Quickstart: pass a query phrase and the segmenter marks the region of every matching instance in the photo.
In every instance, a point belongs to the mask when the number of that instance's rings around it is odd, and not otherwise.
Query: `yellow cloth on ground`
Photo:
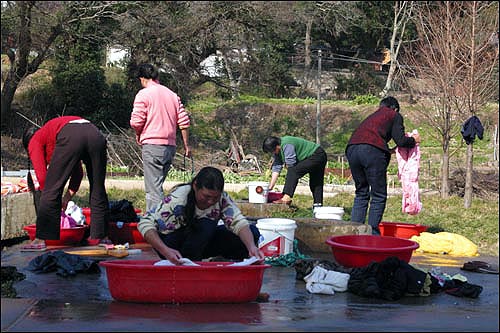
[[[464,236],[458,234],[447,232],[431,233],[427,232],[423,232],[418,236],[412,236],[411,239],[419,244],[418,252],[423,252],[447,254],[457,256],[466,256],[471,257],[479,255],[477,245],[476,245]]]

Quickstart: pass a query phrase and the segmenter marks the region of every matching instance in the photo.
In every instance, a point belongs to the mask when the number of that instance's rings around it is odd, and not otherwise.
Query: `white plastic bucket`
[[[256,226],[259,230],[261,234],[261,238],[259,241],[259,248],[263,251],[265,256],[285,255],[293,252],[294,231],[297,227],[296,222],[290,219],[276,218],[266,218],[264,219],[258,219]]]
[[[344,211],[343,207],[319,206],[321,207],[315,207],[314,210],[314,214],[315,218],[320,219],[331,219],[342,220],[343,218]]]
[[[267,199],[269,190],[269,187],[267,182],[261,182],[255,181],[257,182],[250,182],[248,186],[249,196],[249,202],[252,203],[267,203]]]

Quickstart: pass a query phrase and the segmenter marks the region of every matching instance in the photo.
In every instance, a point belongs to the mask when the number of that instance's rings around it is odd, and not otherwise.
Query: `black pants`
[[[107,236],[109,204],[105,186],[107,155],[106,139],[95,125],[88,123],[67,123],[57,135],[56,144],[47,173],[45,187],[41,194],[36,223],[36,237],[45,240],[56,240],[60,238],[60,227],[63,191],[75,166],[82,161],[85,165],[90,187],[89,201],[91,210],[91,220],[90,237],[95,238],[102,238]]]
[[[249,257],[247,248],[238,236],[229,230],[223,225],[217,225],[216,221],[205,218],[196,221],[193,227],[183,227],[171,233],[165,235],[160,233],[160,237],[165,244],[169,247],[178,250],[183,256],[192,260],[199,261],[203,259],[217,256],[221,256],[227,259],[231,259],[242,260]],[[255,244],[258,244],[260,233],[255,225],[251,224],[250,229],[253,235]],[[161,259],[166,259],[162,255],[158,253]]]
[[[323,196],[324,174],[327,161],[327,153],[319,146],[314,153],[308,158],[298,162],[294,167],[288,167],[286,177],[283,193],[293,197],[295,191],[298,184],[299,179],[303,177],[304,175],[309,174],[309,187],[313,196],[313,203],[318,203],[323,204]]]

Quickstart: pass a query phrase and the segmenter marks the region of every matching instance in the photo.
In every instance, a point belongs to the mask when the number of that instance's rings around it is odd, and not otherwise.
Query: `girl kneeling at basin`
[[[213,167],[203,167],[190,183],[180,184],[176,186],[164,197],[163,201],[145,214],[138,223],[138,229],[146,240],[157,252],[162,259],[166,259],[175,264],[182,264],[179,260],[184,257],[197,261],[216,256],[221,256],[228,259],[242,260],[249,257],[254,256],[261,260],[265,259],[264,255],[257,245],[260,234],[255,225],[251,224],[241,212],[232,199],[224,190],[224,180],[222,172],[218,169]]]

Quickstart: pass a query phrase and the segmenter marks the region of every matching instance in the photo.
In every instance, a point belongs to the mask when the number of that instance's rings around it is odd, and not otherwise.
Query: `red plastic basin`
[[[90,225],[91,219],[91,209],[88,207],[82,207],[82,212],[85,217],[86,221],[86,224]],[[142,210],[140,209],[135,208],[134,211],[135,209],[136,214],[138,214],[142,213]]]
[[[84,236],[85,232],[88,227],[86,224],[81,226],[77,226],[73,228],[64,228],[60,229],[60,240],[45,240],[46,245],[51,246],[75,245],[81,242]],[[27,226],[23,227],[23,230],[27,231],[29,236],[30,240],[33,240],[36,236],[36,224],[32,224]]]
[[[410,261],[413,251],[419,247],[418,243],[408,239],[387,236],[365,235],[342,235],[338,236],[331,236],[325,242],[331,247],[334,258],[340,265],[347,267],[363,267],[368,265],[373,261],[380,262],[389,257],[394,256],[406,262]]]
[[[128,242],[129,244],[140,243],[144,243],[146,242],[142,235],[137,228],[138,222],[109,222],[108,231],[109,237],[113,244],[124,244]]]
[[[99,265],[105,268],[110,293],[113,298],[120,301],[147,303],[239,303],[255,301],[260,291],[262,284],[264,269],[271,267],[270,265],[229,266],[231,262],[196,262],[199,266],[154,266],[155,260],[111,260],[99,262]]]
[[[414,224],[393,222],[383,222],[385,221],[379,223],[380,232],[382,236],[389,236],[409,239],[413,236],[419,236],[421,232],[426,231],[428,227],[423,225],[418,224]]]
[[[268,203],[270,203],[274,201],[278,200],[282,198],[284,194],[280,192],[270,192],[272,191],[268,192],[268,199],[267,197]]]

